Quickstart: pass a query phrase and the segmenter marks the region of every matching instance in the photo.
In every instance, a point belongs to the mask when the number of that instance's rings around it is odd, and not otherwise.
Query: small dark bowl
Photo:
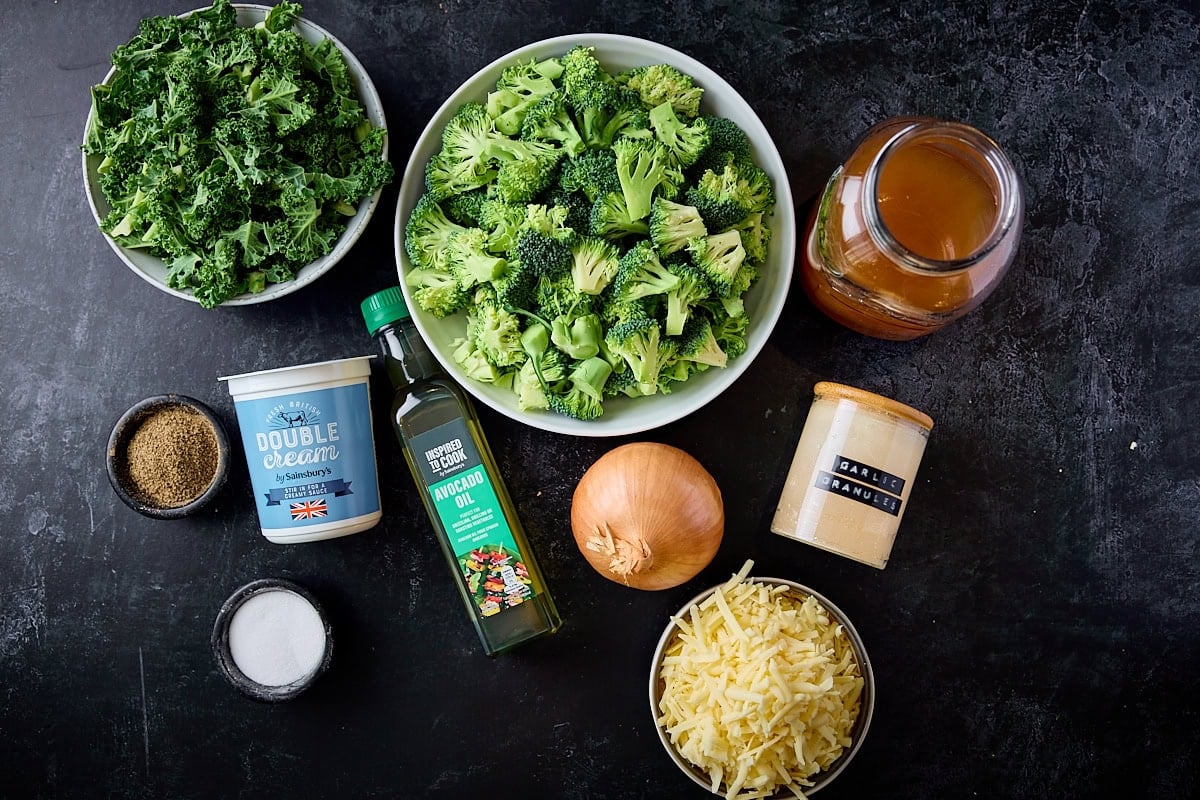
[[[176,519],[190,515],[205,506],[222,488],[228,476],[230,457],[230,445],[223,424],[212,409],[194,398],[177,394],[166,394],[147,398],[134,405],[121,416],[113,428],[107,445],[106,466],[110,482],[118,497],[133,510],[148,517],[159,519]],[[162,508],[144,503],[128,485],[121,466],[124,459],[124,452],[133,433],[144,418],[162,408],[171,406],[187,407],[201,414],[212,426],[216,436],[218,451],[218,462],[212,481],[204,493],[190,502],[180,506]]]
[[[254,580],[234,592],[223,604],[216,618],[211,640],[212,647],[220,670],[229,683],[245,695],[257,701],[271,703],[284,701],[293,698],[311,686],[327,669],[331,661],[334,642],[331,624],[323,608],[312,593],[291,580],[276,578]],[[232,656],[229,639],[230,624],[235,613],[241,605],[256,594],[275,590],[283,590],[292,592],[306,599],[316,610],[323,624],[325,637],[325,650],[322,660],[310,675],[288,684],[277,686],[264,685],[250,679],[238,668]]]

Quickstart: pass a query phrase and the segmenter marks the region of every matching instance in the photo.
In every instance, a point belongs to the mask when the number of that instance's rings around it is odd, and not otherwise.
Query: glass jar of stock
[[[923,117],[898,117],[881,122],[865,134],[850,157],[833,173],[809,222],[802,248],[801,281],[807,295],[824,314],[847,327],[878,339],[913,340],[938,329],[979,305],[996,287],[1014,259],[1022,227],[1023,201],[1020,183],[1011,162],[992,139],[970,126]]]

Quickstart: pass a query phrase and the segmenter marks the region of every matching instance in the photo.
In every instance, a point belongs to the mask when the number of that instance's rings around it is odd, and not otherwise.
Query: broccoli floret
[[[500,165],[494,182],[489,188],[493,194],[508,203],[529,203],[557,179],[557,165],[564,152],[546,142],[509,140],[505,139],[503,145],[499,145],[497,159]]]
[[[649,111],[649,121],[659,142],[671,153],[677,164],[685,168],[696,162],[704,150],[708,147],[710,139],[707,123],[704,118],[695,119],[690,126],[678,119],[670,103],[663,103]]]
[[[632,89],[636,90],[647,107],[653,108],[665,102],[669,102],[677,113],[693,118],[698,115],[703,89],[694,85],[693,79],[672,66],[663,64],[635,68],[620,74],[617,79]]]
[[[518,366],[524,362],[527,356],[521,341],[521,319],[498,304],[489,290],[481,289],[476,292],[474,307],[468,316],[467,331],[469,337],[488,361],[498,367]]]
[[[605,325],[609,326],[632,320],[654,319],[654,302],[661,296],[655,296],[632,299],[623,299],[614,292],[610,292],[607,301],[600,309],[601,320]]]
[[[426,165],[425,184],[427,192],[437,199],[444,199],[460,193],[468,192],[487,185],[494,180],[497,171],[483,162],[456,162],[448,156],[440,152],[432,157]]]
[[[548,393],[547,398],[550,409],[573,418],[583,420],[594,420],[603,414],[604,385],[612,373],[612,367],[603,358],[593,357],[581,362],[574,368],[569,376],[571,387],[565,394]]]
[[[670,394],[675,389],[675,384],[687,381],[694,373],[706,370],[710,367],[679,357],[679,345],[675,339],[667,338],[660,343],[660,360],[662,365],[659,374],[658,389],[661,394]]]
[[[497,82],[495,91],[488,94],[486,111],[495,122],[496,130],[510,136],[517,135],[528,112],[539,100],[555,91],[554,81],[562,74],[562,66],[556,59],[550,59],[540,62],[519,63],[505,68]]]
[[[735,293],[734,289],[735,279],[745,257],[745,251],[742,245],[739,231],[731,230],[724,233],[691,239],[688,243],[688,249],[695,264],[713,285],[719,295],[725,297]]]
[[[449,197],[442,202],[443,209],[447,217],[455,223],[468,227],[479,227],[482,219],[482,208],[487,199],[486,189],[480,188]]]
[[[518,395],[518,404],[522,409],[548,408],[574,417],[592,419],[602,412],[600,405],[603,395],[604,384],[612,370],[611,366],[606,360],[595,358],[594,352],[577,365],[570,376],[571,387],[562,395],[562,384],[566,374],[566,356],[558,349],[549,346],[550,342],[545,325],[536,320],[521,336],[522,346],[528,358],[517,375],[514,388]],[[590,398],[592,402],[588,402],[580,394]]]
[[[716,367],[726,367],[728,357],[715,337],[711,323],[703,316],[698,314],[692,316],[686,324],[680,336],[677,352],[679,358],[685,360]]]
[[[769,176],[761,169],[749,162],[737,164],[729,163],[718,173],[711,170],[705,171],[695,186],[688,190],[688,202],[697,207],[710,229],[723,230],[742,223],[750,213],[770,213],[774,205],[774,195]]]
[[[660,394],[668,395],[673,392],[675,383],[686,381],[691,373],[690,366],[694,366],[693,362],[676,359],[665,364],[659,375],[658,390]]]
[[[490,282],[504,273],[507,267],[506,261],[487,252],[488,234],[481,229],[471,228],[451,235],[446,248],[446,260],[450,271],[465,289],[470,288],[480,283]]]
[[[514,384],[518,405],[521,410],[550,409],[547,395],[547,389],[552,393],[558,392],[561,382],[567,378],[567,362],[561,352],[544,344],[537,354],[531,353],[518,372]],[[540,331],[548,338],[544,327],[539,324],[534,324],[522,335],[524,340],[531,331]]]
[[[641,241],[627,252],[620,260],[619,267],[614,283],[615,296],[623,301],[634,300],[658,294],[665,294],[679,287],[680,278],[665,267],[659,260],[652,244],[648,241]]]
[[[703,274],[689,263],[684,262],[669,267],[669,271],[678,277],[678,285],[667,293],[667,311],[665,325],[665,333],[669,336],[681,335],[694,305],[711,295],[711,289]]]
[[[774,206],[775,200],[773,190],[770,179],[766,172],[752,163],[743,162],[735,166],[738,177],[736,193],[737,200],[747,213],[770,213]]]
[[[665,159],[662,181],[656,193],[657,196],[674,201],[680,201],[682,190],[686,184],[686,177],[682,169],[669,157]]]
[[[727,165],[720,173],[705,171],[695,185],[687,190],[686,196],[688,204],[696,207],[708,228],[712,230],[723,230],[739,223],[748,215],[749,209],[742,204],[738,181],[738,173],[732,165]]]
[[[624,138],[613,144],[618,176],[631,220],[640,220],[649,215],[655,191],[664,180],[667,154],[662,146],[653,141]]]
[[[621,366],[626,368],[619,370],[615,369],[604,387],[604,398],[614,397],[621,395],[633,398],[643,396],[636,377],[631,370],[627,368],[624,361],[618,357]]]
[[[498,199],[488,198],[481,204],[479,226],[489,232],[489,251],[507,253],[515,248],[517,236],[526,219],[527,213],[526,206],[507,203]]]
[[[534,294],[535,307],[538,314],[547,321],[565,315],[571,318],[592,312],[594,297],[577,293],[574,289],[573,281],[570,275],[565,273],[553,279],[543,276],[538,278]]]
[[[498,170],[495,183],[490,186],[495,196],[505,202],[518,204],[531,202],[548,186],[553,182],[556,174],[555,168],[560,155],[557,150],[503,162]]]
[[[563,88],[571,106],[581,118],[586,140],[588,128],[599,128],[596,124],[602,118],[606,120],[617,99],[617,85],[594,56],[594,47],[575,46],[561,59]],[[594,121],[589,125],[589,116]]]
[[[611,147],[612,143],[623,137],[642,139],[648,139],[654,137],[650,117],[637,92],[626,88],[622,88],[616,91],[613,113],[607,120],[599,134],[599,142],[591,142],[592,146]]]
[[[574,62],[564,74],[564,83],[570,104],[578,121],[578,128],[586,144],[594,148],[609,148],[618,136],[647,137],[651,135],[645,109],[637,92],[616,82],[599,64],[591,54],[591,49],[577,48],[568,55]]]
[[[734,278],[728,294],[720,297],[721,302],[727,314],[731,316],[741,316],[745,315],[744,306],[744,296],[746,292],[759,278],[761,273],[755,266],[744,262],[739,268]]]
[[[693,166],[698,175],[709,169],[718,174],[728,165],[752,161],[752,152],[749,138],[737,124],[725,117],[705,116],[701,118],[706,123],[710,136],[709,145]]]
[[[771,230],[763,220],[764,214],[760,212],[753,212],[734,228],[741,234],[741,241],[746,253],[746,260],[753,264],[762,264],[766,262],[771,236]]]
[[[519,236],[515,249],[516,258],[535,274],[552,279],[568,275],[573,262],[570,248],[561,242],[537,231],[525,229]]]
[[[536,232],[569,246],[573,241],[577,233],[565,223],[570,210],[564,207],[540,205],[527,205],[525,218],[521,229]]]
[[[551,322],[551,340],[554,345],[573,359],[584,359],[596,356],[599,352],[603,334],[600,318],[595,314],[586,314],[573,319],[567,315],[558,316]]]
[[[495,175],[491,162],[503,153],[502,147],[509,141],[497,131],[484,106],[478,103],[465,103],[447,123],[442,134],[442,148],[427,167],[426,178],[427,187],[440,198],[488,184]]]
[[[492,281],[492,286],[496,294],[497,302],[506,308],[521,309],[530,309],[534,307],[534,290],[537,283],[537,276],[533,271],[518,260],[510,257],[507,262],[507,269],[502,275]]]
[[[449,220],[435,198],[429,193],[420,198],[410,214],[405,231],[405,249],[414,266],[418,268],[446,271],[445,251],[451,236],[456,233],[464,232],[466,228]]]
[[[575,291],[580,294],[599,295],[614,278],[619,268],[619,257],[617,248],[605,240],[591,237],[579,237],[571,249],[573,261],[571,272]]]
[[[648,233],[649,227],[644,219],[632,219],[624,195],[618,191],[603,195],[596,199],[591,209],[588,230],[593,236],[598,236],[611,240],[618,240],[628,236]]]
[[[566,192],[582,192],[591,204],[606,194],[622,191],[617,173],[615,156],[610,149],[590,149],[573,158],[564,160],[561,165],[559,184]]]
[[[695,207],[681,204],[662,198],[655,198],[650,216],[649,231],[651,239],[661,255],[666,256],[681,250],[686,247],[691,238],[707,236],[707,230],[699,213]]]
[[[624,360],[636,378],[640,391],[647,395],[656,393],[661,362],[659,357],[660,331],[658,323],[652,320],[633,320],[610,327],[606,334],[605,341],[611,351]]]
[[[468,377],[484,383],[499,383],[504,373],[489,360],[472,337],[462,339],[456,339],[451,344],[454,348],[452,355],[454,361],[460,365]]]
[[[413,291],[414,299],[421,308],[440,318],[454,313],[465,307],[470,297],[451,273],[441,270],[417,268],[409,272],[406,277],[407,284]]]
[[[721,314],[717,317],[711,326],[714,337],[729,359],[736,358],[747,351],[747,332],[749,321],[748,315],[730,316]]]
[[[582,193],[569,193],[559,188],[554,188],[544,198],[546,205],[555,206],[567,209],[567,214],[564,225],[576,232],[586,233],[589,225],[592,205]]]
[[[586,146],[568,113],[564,96],[561,92],[555,91],[540,99],[529,108],[521,127],[521,138],[546,141],[558,143],[569,156],[576,156],[583,152]]]
[[[528,202],[555,179],[554,169],[563,152],[549,143],[513,140],[497,131],[483,106],[477,103],[467,103],[451,118],[443,132],[443,147],[429,164],[426,175],[427,185],[439,198],[490,184],[490,188],[501,200],[518,203]]]

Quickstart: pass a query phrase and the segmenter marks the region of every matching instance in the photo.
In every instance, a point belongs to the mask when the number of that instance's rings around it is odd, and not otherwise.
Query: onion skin
[[[664,444],[641,442],[620,446],[601,457],[587,470],[574,491],[571,512],[572,528],[578,548],[594,569],[612,581],[643,590],[659,590],[675,587],[694,577],[714,559],[725,530],[722,495],[714,479],[695,458],[680,449]]]

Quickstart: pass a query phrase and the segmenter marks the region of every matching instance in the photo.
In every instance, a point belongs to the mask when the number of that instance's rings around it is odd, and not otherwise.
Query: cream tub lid
[[[260,393],[302,388],[327,383],[368,377],[370,373],[370,362],[374,356],[359,356],[304,365],[290,366],[221,377],[217,380],[228,382],[230,394],[235,397]]]

